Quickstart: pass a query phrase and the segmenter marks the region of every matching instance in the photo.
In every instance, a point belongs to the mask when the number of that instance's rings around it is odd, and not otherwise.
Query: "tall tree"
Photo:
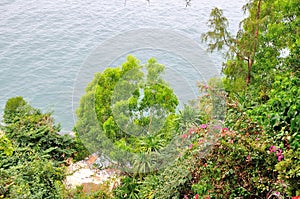
[[[212,10],[210,15],[211,17],[208,22],[208,26],[212,29],[206,33],[202,34],[202,40],[206,42],[207,41],[209,42],[208,46],[208,50],[212,51],[216,50],[220,50],[224,47],[227,48],[226,58],[229,58],[229,60],[225,65],[224,69],[224,73],[234,82],[239,80],[239,77],[244,76],[246,85],[250,84],[251,78],[251,72],[252,68],[255,58],[257,50],[259,39],[259,35],[260,27],[262,19],[261,14],[261,8],[262,4],[261,0],[254,0],[246,4],[243,8],[245,13],[249,13],[249,17],[245,18],[240,25],[240,29],[236,36],[231,35],[228,30],[228,26],[229,24],[227,18],[223,16],[223,12],[221,9],[215,8]]]
[[[207,25],[212,29],[202,35],[202,40],[208,43],[208,50],[212,51],[226,49],[225,57],[227,61],[224,65],[223,72],[226,76],[225,81],[227,88],[233,87],[237,90],[242,90],[248,85],[257,81],[261,84],[260,79],[266,80],[266,76],[272,80],[273,71],[287,69],[287,64],[282,64],[285,59],[290,60],[290,68],[295,71],[299,66],[297,52],[299,52],[299,25],[300,3],[296,0],[250,0],[243,8],[244,12],[248,15],[240,24],[240,28],[235,36],[229,33],[228,28],[228,20],[223,14],[222,10],[217,8],[213,9]]]

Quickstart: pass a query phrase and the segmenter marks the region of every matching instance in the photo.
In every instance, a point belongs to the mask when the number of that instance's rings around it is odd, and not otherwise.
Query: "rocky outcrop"
[[[94,165],[98,158],[98,156],[94,154],[84,160],[75,163],[71,163],[68,167],[67,174],[68,172],[68,176],[66,177],[65,184],[68,188],[76,188],[76,186],[78,186],[82,185],[84,189],[90,190],[89,189],[93,190],[95,189],[105,182],[109,184],[109,189],[111,190],[119,184],[119,176],[120,172],[114,169],[107,168],[103,169],[97,169]]]

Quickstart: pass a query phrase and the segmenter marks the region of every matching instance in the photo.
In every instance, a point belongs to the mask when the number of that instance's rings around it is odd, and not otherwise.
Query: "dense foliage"
[[[300,104],[299,47],[299,22],[300,6],[299,1],[293,0],[284,1],[274,0],[263,1],[259,0],[251,0],[243,7],[248,16],[241,23],[240,29],[235,37],[228,32],[228,22],[220,9],[216,8],[212,11],[209,23],[210,31],[202,36],[203,40],[209,42],[209,50],[221,50],[226,47],[226,60],[223,71],[225,76],[223,80],[227,94],[227,112],[225,122],[226,127],[221,130],[218,141],[205,156],[201,155],[203,150],[202,145],[194,141],[187,151],[183,151],[179,158],[171,165],[160,171],[148,175],[141,179],[128,176],[122,180],[122,186],[116,189],[115,194],[116,198],[269,198],[289,198],[300,195],[300,137],[299,133],[300,121]],[[186,127],[178,130],[178,134],[185,135],[189,133],[188,129],[198,129],[188,139],[195,137],[199,139],[200,132],[204,131],[203,127],[209,126],[211,120],[204,120],[200,115],[200,120],[192,126],[185,122],[177,125]],[[201,99],[198,104],[201,108],[208,101]]]
[[[174,136],[174,122],[176,119],[175,110],[178,104],[178,100],[173,91],[162,78],[164,71],[164,66],[156,62],[154,58],[149,59],[145,65],[140,64],[139,60],[132,56],[128,56],[126,61],[120,67],[114,68],[108,68],[102,72],[95,74],[94,80],[90,83],[86,89],[86,93],[82,98],[77,112],[78,120],[75,129],[83,141],[90,150],[97,152],[109,157],[110,161],[117,161],[119,166],[130,165],[134,167],[133,173],[139,173],[154,169],[160,166],[158,162],[156,165],[153,161],[160,162],[152,158],[158,151],[166,146]],[[149,160],[142,160],[144,156],[149,157]],[[148,71],[145,75],[143,70]],[[155,165],[153,168],[149,165]]]
[[[50,113],[43,113],[39,110],[32,107],[21,97],[16,97],[8,100],[5,107],[4,114],[4,126],[1,127],[3,132],[1,133],[0,144],[0,198],[61,198],[64,190],[63,181],[65,177],[65,167],[63,166],[68,158],[80,159],[87,155],[80,141],[76,138],[72,138],[68,135],[62,136],[58,134],[59,130],[59,126],[55,125]]]
[[[225,49],[224,77],[221,81],[212,78],[207,85],[198,85],[203,95],[192,105],[185,105],[183,110],[176,111],[178,100],[173,91],[163,79],[164,65],[158,64],[153,57],[143,66],[134,56],[128,56],[126,62],[116,68],[108,68],[103,72],[95,74],[95,78],[88,86],[77,111],[78,121],[74,128],[86,147],[103,155],[109,156],[109,160],[119,168],[129,167],[131,170],[123,170],[120,180],[122,184],[113,190],[113,194],[107,192],[107,185],[91,186],[91,193],[85,194],[85,185],[68,192],[62,182],[65,177],[65,165],[68,158],[80,159],[88,154],[78,137],[58,136],[59,126],[54,124],[50,113],[43,113],[27,104],[20,96],[7,101],[4,112],[4,124],[0,132],[0,198],[113,198],[144,199],[193,198],[198,199],[221,198],[264,198],[269,199],[282,198],[300,198],[300,63],[299,59],[300,45],[300,2],[296,0],[250,0],[243,8],[247,16],[241,23],[238,33],[234,36],[228,32],[228,20],[223,15],[223,11],[217,8],[213,9],[208,24],[211,30],[202,35],[202,40],[208,42],[209,51]],[[162,152],[172,142],[172,151]],[[157,164],[165,158],[169,164]],[[220,89],[223,82],[227,95]],[[221,102],[225,98],[226,106]]]

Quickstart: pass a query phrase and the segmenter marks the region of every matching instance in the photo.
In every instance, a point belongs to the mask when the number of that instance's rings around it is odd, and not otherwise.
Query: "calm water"
[[[243,16],[241,9],[244,1],[240,0],[193,0],[191,7],[185,8],[184,0],[168,0],[162,1],[152,0],[150,5],[144,0],[128,0],[125,7],[123,0],[98,1],[84,0],[1,0],[0,5],[0,108],[1,116],[7,98],[21,95],[34,106],[40,108],[44,111],[53,111],[56,121],[61,124],[64,131],[71,130],[74,124],[72,105],[72,95],[77,73],[88,56],[97,46],[111,37],[130,30],[141,28],[158,28],[175,30],[198,42],[200,46],[205,47],[200,41],[199,36],[207,30],[206,24],[211,9],[216,6],[223,9],[230,22],[230,28],[232,32],[236,31],[240,20]],[[219,69],[222,61],[220,54],[213,54],[212,59]],[[155,56],[159,52],[154,52]],[[148,49],[147,53],[152,52]]]

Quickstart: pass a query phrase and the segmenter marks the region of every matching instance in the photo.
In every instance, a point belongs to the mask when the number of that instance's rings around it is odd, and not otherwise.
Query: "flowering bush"
[[[215,198],[231,198],[243,196],[243,197],[252,198],[265,197],[269,192],[276,191],[281,192],[285,189],[283,182],[277,179],[277,173],[273,171],[278,160],[274,155],[270,153],[270,147],[274,152],[274,147],[269,145],[268,137],[264,134],[243,135],[235,131],[223,130],[222,133],[222,137],[209,154],[203,158],[198,158],[197,165],[197,169],[193,171],[193,183],[192,188],[193,192],[198,194],[203,197],[209,196]]]

